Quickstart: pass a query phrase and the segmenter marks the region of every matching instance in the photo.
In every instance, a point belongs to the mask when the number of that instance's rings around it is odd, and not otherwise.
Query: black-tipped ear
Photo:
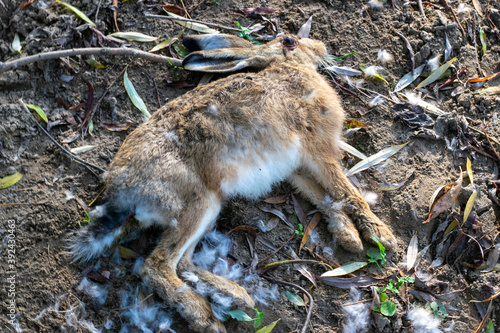
[[[233,35],[223,34],[206,34],[204,35],[191,35],[183,37],[183,43],[188,49],[191,52],[203,50],[209,50],[227,48],[250,48],[254,46],[251,43],[242,38]]]
[[[230,49],[225,49],[223,53],[222,50],[199,51],[190,54],[184,59],[182,64],[183,68],[192,71],[215,73],[224,73],[237,71],[247,67],[249,67],[248,61],[248,56],[244,54],[233,54]]]

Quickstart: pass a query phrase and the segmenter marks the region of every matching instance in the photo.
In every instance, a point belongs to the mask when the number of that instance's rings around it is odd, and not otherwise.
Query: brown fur
[[[363,251],[363,246],[359,234],[366,240],[375,235],[386,246],[393,247],[396,241],[390,230],[370,210],[367,203],[344,175],[339,162],[341,155],[337,143],[341,135],[344,113],[337,94],[315,69],[327,52],[322,42],[306,39],[298,40],[298,48],[291,50],[283,45],[283,37],[264,46],[252,48],[220,49],[196,52],[185,59],[185,67],[209,72],[230,71],[244,67],[265,68],[259,72],[235,74],[195,89],[163,106],[151,118],[128,136],[110,166],[107,181],[110,209],[118,211],[152,212],[152,222],[165,227],[161,241],[147,260],[142,270],[143,277],[165,301],[178,307],[181,314],[196,332],[225,332],[224,326],[213,316],[208,301],[185,285],[177,274],[183,271],[193,271],[203,281],[232,296],[243,305],[254,307],[253,302],[244,289],[221,277],[197,269],[191,262],[192,253],[199,239],[215,220],[221,204],[240,177],[249,177],[248,171],[259,175],[257,159],[271,164],[281,157],[293,159],[294,147],[298,147],[300,161],[296,167],[285,175],[302,193],[326,215],[330,229],[339,240],[340,245],[353,252]],[[327,200],[329,196],[343,202],[344,212]]]

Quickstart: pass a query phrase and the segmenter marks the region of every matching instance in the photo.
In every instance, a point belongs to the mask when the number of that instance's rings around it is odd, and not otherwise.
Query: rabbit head
[[[225,73],[238,71],[246,68],[253,69],[262,69],[267,67],[274,63],[285,63],[304,65],[309,65],[317,68],[322,62],[323,57],[327,54],[325,45],[322,42],[307,38],[301,38],[291,35],[282,36],[264,45],[256,46],[246,42],[240,38],[236,41],[234,36],[213,34],[193,37],[187,37],[183,40],[190,50],[197,50],[190,54],[183,60],[183,68],[193,71],[216,73]]]

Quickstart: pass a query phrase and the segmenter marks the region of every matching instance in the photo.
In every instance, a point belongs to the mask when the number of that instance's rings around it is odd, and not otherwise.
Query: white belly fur
[[[292,172],[298,168],[301,159],[300,148],[300,141],[297,139],[289,143],[288,147],[279,147],[282,149],[263,149],[257,152],[254,151],[242,154],[238,158],[233,157],[225,159],[225,164],[232,172],[223,179],[221,183],[221,189],[223,194],[230,197],[235,196],[239,196],[251,199],[257,199],[263,195],[271,191],[273,185],[286,179]]]

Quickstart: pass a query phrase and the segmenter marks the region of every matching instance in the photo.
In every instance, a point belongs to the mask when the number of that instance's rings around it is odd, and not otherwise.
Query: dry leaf
[[[415,266],[418,254],[418,238],[416,232],[411,239],[408,249],[407,254],[407,269],[408,271],[412,269]]]
[[[440,198],[433,204],[431,209],[427,220],[422,223],[427,223],[429,222],[443,212],[451,208],[457,197],[462,188],[462,182],[463,180],[462,173],[460,173],[460,177],[453,185],[447,193]]]
[[[313,217],[306,227],[299,249],[299,254],[300,252],[307,242],[309,238],[311,233],[315,228],[321,219],[321,214],[319,213],[314,213]]]

